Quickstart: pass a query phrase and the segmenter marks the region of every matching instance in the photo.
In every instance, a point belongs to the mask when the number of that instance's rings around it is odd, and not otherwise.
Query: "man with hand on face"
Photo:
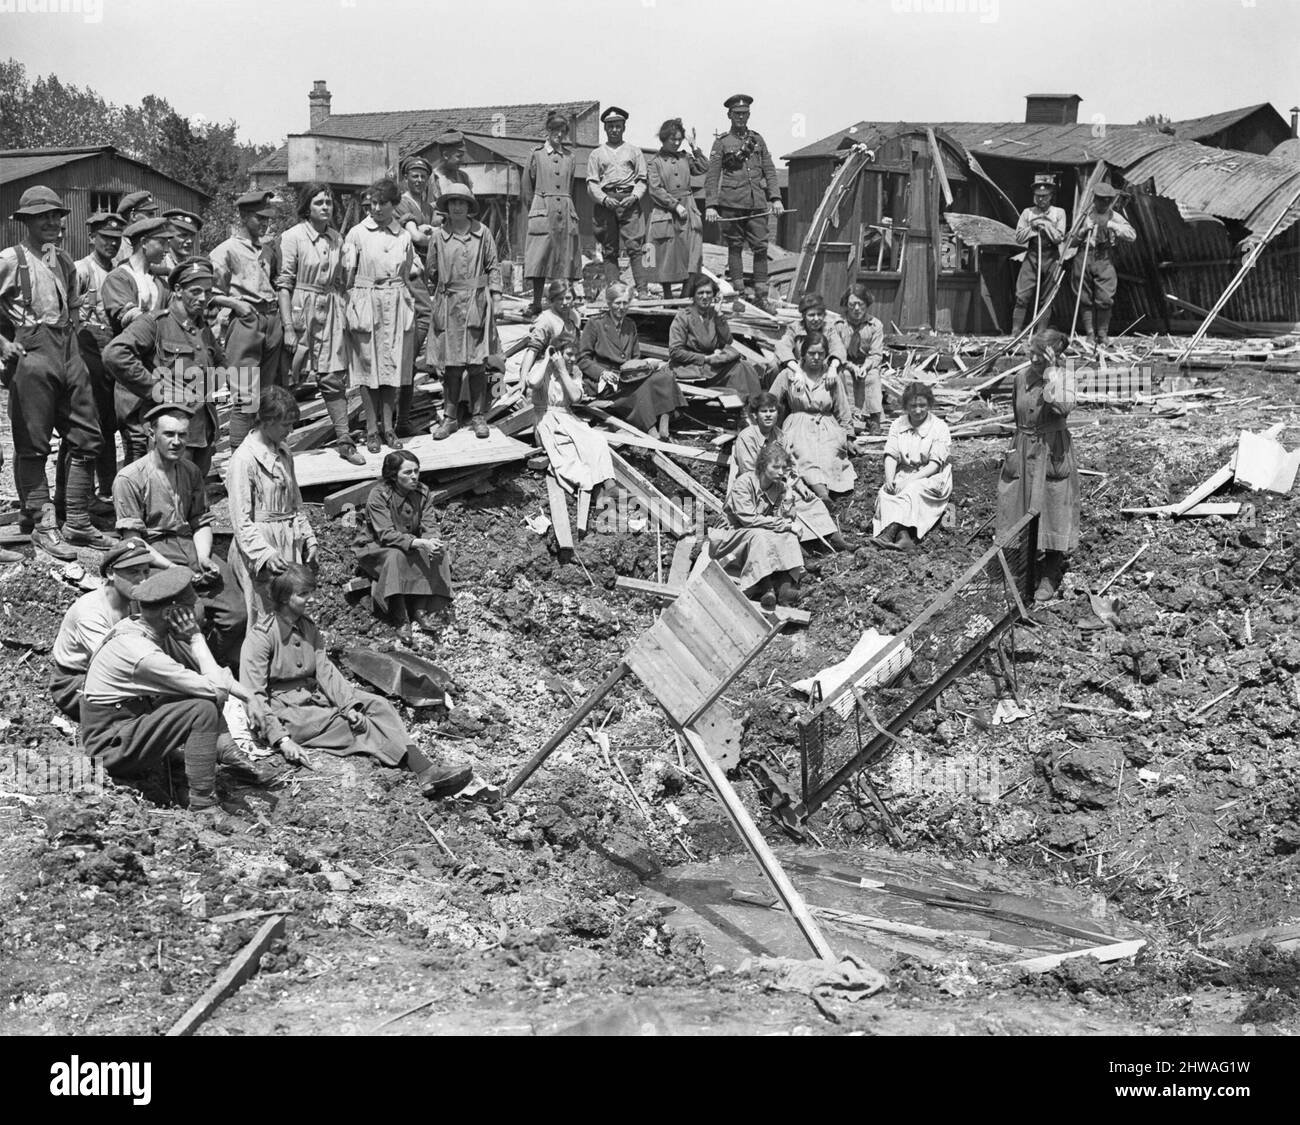
[[[19,531],[30,534],[32,544],[64,562],[77,559],[74,544],[104,550],[112,544],[91,524],[89,508],[102,441],[91,378],[81,357],[76,332],[83,292],[72,258],[58,249],[67,209],[53,190],[39,185],[25,190],[11,219],[25,227],[23,241],[0,252],[0,384],[9,389],[9,411],[15,460],[14,473],[21,509]],[[69,449],[65,473],[60,473],[52,502],[46,468],[54,432]],[[56,513],[62,507],[66,519],[60,530]]]
[[[274,282],[280,271],[278,239],[268,237],[275,212],[271,204],[273,192],[252,190],[236,199],[240,222],[232,227],[231,237],[217,246],[210,255],[215,277],[215,292],[211,302],[214,307],[231,309],[232,315],[223,345],[228,366],[241,374],[231,382],[232,397],[229,436],[232,451],[240,445],[252,427],[263,389],[282,384],[283,330]]]
[[[206,319],[214,282],[214,272],[208,259],[194,256],[178,264],[169,276],[171,296],[165,307],[140,317],[110,342],[103,354],[104,368],[116,385],[115,396],[117,416],[127,442],[127,463],[146,455],[150,441],[144,412],[160,403],[184,402],[193,408],[184,452],[206,479],[219,433],[215,401],[220,379],[216,369],[222,362],[221,353]]]
[[[190,404],[161,402],[146,411],[143,418],[153,426],[151,453],[125,467],[118,475],[113,492],[118,528],[122,533],[143,538],[149,546],[155,566],[183,568],[191,575],[212,634],[213,648],[221,662],[235,663],[248,621],[243,597],[226,563],[213,556],[212,518],[200,470],[184,456],[193,410]]]
[[[724,101],[732,128],[713,143],[705,185],[706,221],[719,224],[728,249],[728,279],[738,292],[743,289],[743,250],[747,245],[753,256],[754,298],[761,303],[767,298],[769,215],[780,217],[784,212],[774,161],[764,139],[748,126],[753,97],[739,93]]]
[[[640,148],[624,141],[628,112],[612,105],[601,116],[607,140],[592,150],[588,160],[587,190],[594,204],[594,233],[603,250],[603,268],[606,285],[620,281],[619,255],[621,242],[629,257],[637,298],[645,298],[648,294],[646,287],[649,277],[642,258],[645,239],[645,221],[641,209],[641,200],[647,191],[648,171],[644,155]]]
[[[104,554],[99,568],[106,584],[79,597],[66,612],[50,655],[53,665],[49,685],[54,702],[64,714],[75,721],[80,719],[80,697],[90,659],[113,627],[131,615],[130,590],[152,573],[152,555],[147,545],[140,538],[127,538],[118,542]]]

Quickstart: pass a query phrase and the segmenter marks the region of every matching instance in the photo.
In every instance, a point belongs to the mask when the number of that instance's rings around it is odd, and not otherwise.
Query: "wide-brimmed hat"
[[[24,191],[19,201],[19,208],[9,216],[13,220],[38,217],[53,212],[68,214],[71,210],[63,204],[59,196],[50,188],[43,186],[35,186]]]
[[[447,213],[448,209],[448,203],[453,199],[464,199],[470,204],[471,214],[477,215],[479,208],[479,204],[471,189],[466,185],[459,183],[452,183],[439,197],[435,205],[436,209],[440,212]]]
[[[1117,197],[1119,193],[1114,187],[1106,183],[1098,183],[1094,190],[1094,197],[1097,199],[1113,199]]]

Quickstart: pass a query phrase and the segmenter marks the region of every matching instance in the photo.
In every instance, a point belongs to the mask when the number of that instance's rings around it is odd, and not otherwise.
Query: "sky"
[[[1023,120],[1026,93],[1079,93],[1081,121],[1131,122],[1156,112],[1178,120],[1270,100],[1283,115],[1300,100],[1300,82],[1294,64],[1300,44],[1300,0],[744,0],[474,0],[470,3],[348,0],[0,0],[0,55],[23,62],[30,78],[53,72],[64,82],[93,88],[112,102],[133,103],[150,93],[164,97],[184,115],[238,123],[242,139],[275,144],[308,126],[307,95],[315,79],[326,79],[336,112],[592,100],[629,110],[628,139],[649,145],[665,117],[681,116],[706,150],[713,133],[726,127],[723,99],[737,91],[755,96],[751,123],[779,156],[860,120]]]

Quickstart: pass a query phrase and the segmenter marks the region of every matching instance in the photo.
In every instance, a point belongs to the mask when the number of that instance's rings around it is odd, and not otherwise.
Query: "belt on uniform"
[[[388,278],[375,278],[363,280],[359,279],[354,282],[354,288],[369,289],[373,289],[393,287],[406,284],[405,278],[397,277],[392,277]]]
[[[472,292],[488,287],[490,280],[489,275],[481,274],[473,278],[461,280],[452,280],[441,282],[438,287],[438,292]]]
[[[252,523],[269,523],[288,522],[294,519],[298,513],[294,512],[261,512],[258,516]]]
[[[626,196],[632,194],[636,185],[623,185],[625,186],[607,187],[602,187],[602,191],[608,195]]]
[[[1064,432],[1068,432],[1068,426],[1063,420],[1060,424],[1051,426],[1025,427],[1017,427],[1017,433],[1025,434],[1036,437],[1040,437],[1055,433]]]
[[[299,688],[306,688],[311,691],[316,691],[318,687],[317,678],[309,676],[277,680],[269,685],[269,691],[274,692],[293,690]]]
[[[571,194],[566,192],[539,192],[535,192],[535,196],[545,198],[571,198]]]
[[[345,290],[341,284],[332,284],[328,286],[321,286],[311,282],[295,282],[294,289],[297,291],[309,292],[318,294],[331,293],[343,293]]]

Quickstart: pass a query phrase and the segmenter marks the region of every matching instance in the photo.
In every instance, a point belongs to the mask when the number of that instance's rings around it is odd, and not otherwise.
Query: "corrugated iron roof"
[[[0,151],[0,184],[10,183],[85,159],[103,152],[108,146],[94,148],[69,150],[16,150]]]
[[[1262,110],[1272,110],[1279,123],[1286,124],[1271,104],[1267,102],[1196,118],[1180,120],[1172,123],[1177,136],[1186,140],[1199,140],[1213,135],[1240,122]]]

